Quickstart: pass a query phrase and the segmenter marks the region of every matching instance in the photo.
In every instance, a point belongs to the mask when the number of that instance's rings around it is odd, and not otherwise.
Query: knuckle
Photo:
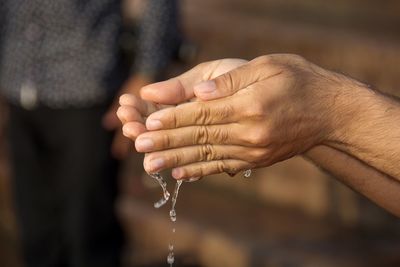
[[[257,127],[248,133],[247,140],[251,145],[256,146],[260,146],[265,147],[263,146],[268,146],[270,142],[269,143],[269,139],[268,132],[267,131],[261,128],[257,128]]]
[[[202,146],[201,147],[201,157],[203,161],[209,161],[213,160],[214,156],[214,150],[212,146],[213,145],[207,144]]]
[[[164,128],[175,128],[180,127],[179,122],[180,122],[179,113],[175,108],[166,108],[158,111],[153,114],[150,115],[147,120],[151,119],[152,120],[160,120]]]
[[[194,114],[195,122],[198,124],[202,125],[209,124],[210,120],[211,122],[210,113],[210,109],[205,103],[199,102],[200,103],[195,103],[197,104],[197,108],[195,110]]]
[[[194,137],[195,143],[200,144],[207,144],[209,140],[209,134],[208,130],[206,126],[198,126],[194,132]]]
[[[227,129],[223,128],[215,128],[211,131],[210,135],[210,139],[214,140],[214,142],[225,144],[229,141],[229,135]]]
[[[220,121],[225,119],[231,116],[235,113],[235,109],[234,108],[231,104],[227,104],[220,107],[214,108],[212,111],[211,108],[207,103],[201,102],[197,102],[194,110],[193,115],[194,120],[197,125],[208,125],[213,124],[214,121]],[[188,116],[186,115],[177,113],[175,116]],[[180,126],[175,123],[176,127]],[[176,120],[178,123],[179,125],[179,120]]]
[[[266,149],[255,149],[251,151],[250,150],[250,155],[251,161],[253,163],[265,162],[264,161],[270,158],[270,151]]]
[[[183,161],[182,159],[182,155],[179,153],[173,153],[171,156],[171,160],[173,165],[175,166],[179,166],[181,165]]]
[[[224,171],[230,172],[230,169],[229,171],[226,165],[226,162],[224,161],[217,161],[216,164],[216,169],[217,169],[219,173],[221,173],[226,172]]]
[[[163,148],[170,148],[171,146],[171,140],[168,134],[162,134],[161,139]]]
[[[179,113],[176,113],[175,111],[170,113],[169,113],[167,117],[166,115],[166,123],[168,126],[169,124],[171,128],[177,128],[181,127],[180,122],[180,121],[177,117]]]
[[[200,156],[202,161],[209,161],[221,159],[223,158],[223,155],[219,155],[215,149],[213,145],[207,144],[202,146],[201,147]]]
[[[247,117],[254,118],[258,119],[264,117],[264,112],[265,114],[264,107],[261,103],[257,102],[259,101],[254,101],[254,103],[247,108],[245,112],[245,113]]]
[[[234,78],[232,72],[228,72],[218,78],[222,90],[225,91],[229,92],[234,91],[234,87],[235,83],[234,82]]]
[[[234,108],[229,104],[223,106],[222,107],[215,110],[215,117],[220,120],[224,119],[231,116],[234,112]]]

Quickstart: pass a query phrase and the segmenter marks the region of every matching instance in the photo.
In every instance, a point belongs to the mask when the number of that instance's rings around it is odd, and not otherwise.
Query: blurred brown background
[[[250,266],[400,266],[400,221],[333,179],[302,159],[296,158],[268,168],[254,171],[250,179],[224,176],[208,177],[199,182],[183,185],[177,204],[178,220],[176,224],[175,244],[178,266],[192,265],[245,267]],[[191,1],[182,1],[183,26],[186,34],[197,48],[197,57],[184,68],[203,61],[228,57],[234,57],[250,59],[268,53],[296,53],[324,67],[342,72],[390,93],[400,95],[400,31],[400,2],[395,0],[378,1],[366,0],[337,0],[333,1],[315,0],[213,0]],[[142,263],[165,261],[172,226],[168,216],[168,208],[154,210],[152,204],[159,197],[160,191],[148,177],[139,175],[142,169],[140,156],[135,156],[127,165],[121,181],[121,194],[117,209],[126,230],[130,245],[125,256],[126,266],[133,266]],[[0,106],[0,266],[19,267],[17,235],[13,219],[6,160],[6,145],[4,141],[6,110]],[[172,74],[182,70],[182,66],[170,68]]]

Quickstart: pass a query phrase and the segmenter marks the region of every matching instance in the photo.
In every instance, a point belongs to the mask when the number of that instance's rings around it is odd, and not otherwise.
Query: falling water
[[[170,197],[170,194],[167,189],[167,184],[163,177],[158,173],[148,174],[157,181],[162,188],[163,194],[160,200],[154,203],[154,208],[159,208],[166,204]],[[183,180],[177,180],[172,198],[172,202],[171,209],[169,213],[171,221],[174,223],[176,222],[177,218],[175,207],[179,192],[179,190],[182,184]],[[168,247],[169,251],[167,258],[167,263],[172,267],[175,261],[174,251],[174,247],[171,241]],[[251,169],[243,171],[243,175],[246,179],[250,177],[252,173]],[[172,234],[175,234],[176,230],[174,226],[172,229]],[[230,174],[232,176],[234,175]]]
[[[174,191],[172,198],[172,202],[171,209],[169,213],[171,221],[174,223],[177,221],[175,220],[177,220],[175,207],[179,192],[180,187],[182,184],[183,180],[178,180],[176,183]],[[167,259],[167,263],[171,265],[169,266],[172,267],[175,259],[173,249],[174,251],[174,247],[172,243],[170,243],[169,246],[169,253]],[[174,235],[176,231],[174,226],[172,229],[172,234]]]
[[[170,266],[171,267],[172,267],[175,260],[174,255],[173,249],[174,251],[174,246],[171,244],[169,244],[169,253],[167,257],[167,262]]]
[[[169,199],[170,195],[170,194],[167,189],[167,184],[163,177],[158,173],[154,173],[152,174],[148,174],[157,181],[161,187],[163,191],[163,194],[160,200],[154,203],[154,208],[159,208],[165,204],[166,204]],[[176,211],[175,209],[176,203],[178,196],[180,187],[182,184],[183,180],[178,180],[176,183],[174,191],[172,198],[172,202],[171,209],[169,213],[171,221],[175,223],[177,218],[176,215]],[[173,242],[171,242],[168,247],[169,249],[169,253],[167,257],[167,263],[172,267],[175,260],[174,253],[174,247],[172,243]],[[174,226],[172,229],[172,234],[175,234],[176,230]]]
[[[176,202],[179,192],[179,190],[183,180],[178,180],[176,183],[174,193],[172,197],[172,204],[171,209],[169,215],[170,213],[170,218],[172,222],[175,222],[176,220],[176,212],[175,208]]]
[[[158,173],[149,174],[149,176],[150,176],[156,180],[157,180],[163,191],[163,193],[162,198],[158,201],[154,203],[154,207],[157,208],[159,208],[166,204],[167,201],[169,200],[170,194],[167,190],[167,184],[163,177]]]

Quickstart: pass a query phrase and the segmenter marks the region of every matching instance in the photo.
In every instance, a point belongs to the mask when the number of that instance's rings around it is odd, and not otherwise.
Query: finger
[[[189,179],[192,177],[200,177],[213,174],[226,173],[230,173],[234,174],[244,170],[254,168],[254,165],[245,161],[230,159],[225,160],[221,160],[205,162],[202,162],[191,164],[173,169],[172,172],[172,176],[176,179]]]
[[[144,133],[145,131],[146,133],[146,129],[144,125],[144,124],[134,121],[133,122],[129,122],[123,125],[122,130],[122,132],[124,136],[129,138],[134,141],[139,135]]]
[[[193,88],[194,86],[202,81],[211,79],[220,75],[246,62],[246,61],[238,59],[223,59],[200,64],[179,76],[165,81],[148,85],[142,88],[140,93],[142,98],[148,101],[164,104],[178,104],[189,100],[194,97]]]
[[[163,170],[199,162],[232,159],[241,160],[253,163],[256,163],[260,161],[264,161],[267,154],[267,150],[262,148],[250,148],[241,146],[223,145],[211,145],[207,144],[205,145],[199,145],[161,151],[146,154],[144,161],[145,170],[149,173],[159,172]]]
[[[280,73],[280,70],[270,62],[272,62],[272,56],[264,56],[255,59],[215,78],[200,83],[194,86],[194,95],[198,98],[205,101],[216,99],[232,95],[241,90],[245,89],[254,83],[261,80],[266,79]]]
[[[137,110],[137,109],[131,106],[120,106],[117,111],[117,115],[120,120],[123,123],[121,124],[126,124],[126,123],[135,121],[138,122],[142,123],[144,125],[145,122],[142,116]]]
[[[224,100],[219,100],[207,102],[193,102],[180,105],[176,107],[168,108],[150,114],[146,121],[146,127],[148,130],[171,129],[194,125],[205,125],[229,123],[238,121],[240,114],[237,110],[241,110],[244,108],[243,103],[238,101],[238,99],[222,99]]]
[[[193,126],[174,129],[155,131],[151,131],[145,132],[138,137],[135,143],[136,150],[139,152],[151,152],[186,146],[206,144],[224,145],[223,144],[248,146],[251,147],[255,147],[266,141],[258,137],[259,133],[254,134],[250,132],[248,126],[234,123],[234,124],[202,126]],[[136,136],[137,132],[127,134]],[[248,134],[244,134],[247,130]]]
[[[157,110],[157,106],[153,103],[148,102],[143,100],[136,96],[131,94],[123,94],[119,99],[119,104],[122,106],[130,106],[135,108],[138,112],[144,116],[148,116],[149,115]]]
[[[142,98],[149,101],[156,103],[167,104],[178,104],[186,101],[190,99],[194,96],[192,89],[192,87],[183,86],[183,82],[180,77],[169,79],[169,80],[156,83],[143,87],[140,92]]]

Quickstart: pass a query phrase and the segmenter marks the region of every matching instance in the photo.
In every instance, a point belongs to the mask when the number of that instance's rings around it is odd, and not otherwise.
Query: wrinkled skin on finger
[[[142,89],[141,98],[133,95],[126,94],[121,96],[119,101],[120,105],[117,114],[123,125],[123,134],[127,137],[134,141],[139,135],[148,131],[145,124],[147,116],[155,112],[184,103],[196,100],[193,90],[193,86],[202,81],[212,79],[228,71],[246,63],[247,61],[239,59],[224,59],[200,64],[189,72],[178,77],[164,82],[153,84]],[[200,178],[195,176],[193,180],[197,180]],[[147,172],[153,172],[146,168]],[[191,89],[186,90],[187,87]]]

